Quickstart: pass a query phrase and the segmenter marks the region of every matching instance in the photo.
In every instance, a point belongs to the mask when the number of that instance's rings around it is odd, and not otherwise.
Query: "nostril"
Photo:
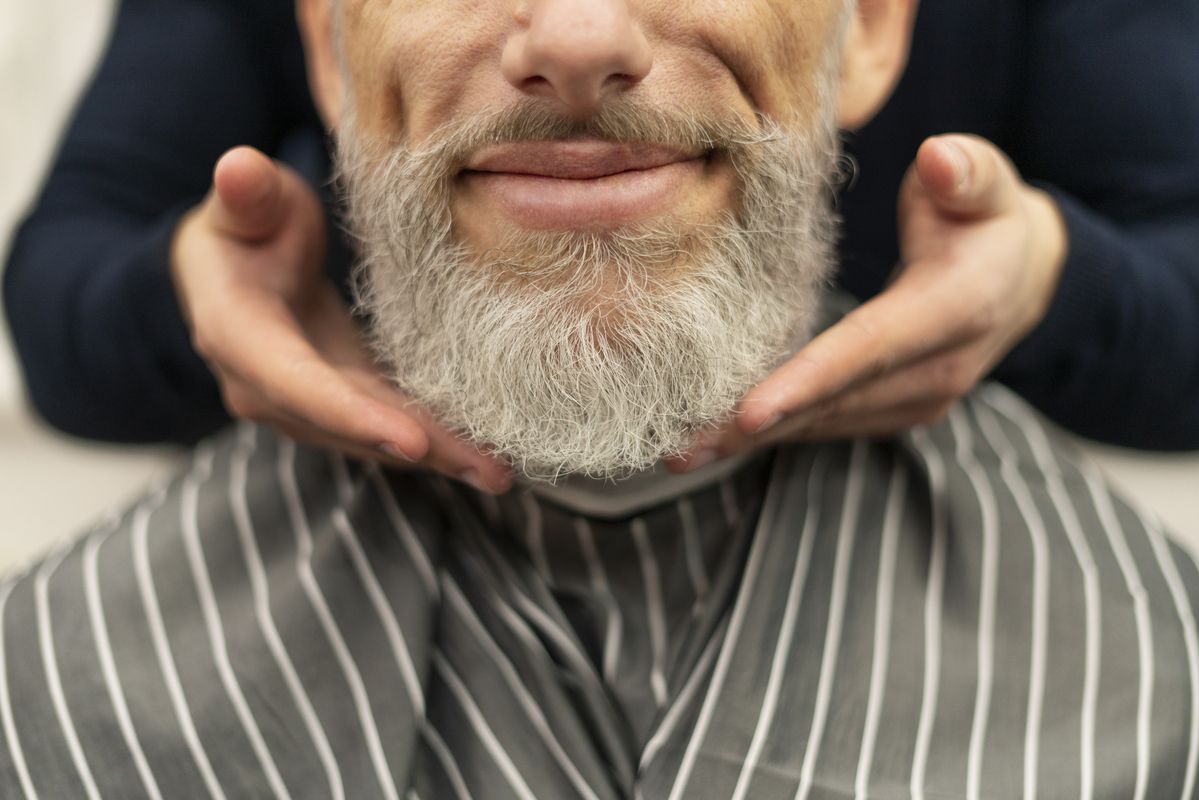
[[[551,86],[550,81],[544,77],[539,75],[535,75],[524,79],[521,83],[521,89],[526,90],[533,90]]]
[[[624,92],[638,85],[649,72],[653,61],[648,43],[622,4],[608,0],[534,0],[526,5],[518,4],[518,27],[505,45],[501,61],[502,72],[509,84],[524,93],[556,99],[577,111],[590,113],[607,92]]]

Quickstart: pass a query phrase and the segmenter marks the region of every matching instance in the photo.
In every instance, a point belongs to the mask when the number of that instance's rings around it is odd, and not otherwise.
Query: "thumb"
[[[284,189],[284,176],[282,168],[267,156],[251,147],[243,146],[229,151],[218,160],[213,175],[213,190],[208,199],[209,220],[223,234],[247,242],[255,242],[270,238],[282,228],[286,218],[287,207]]]
[[[916,159],[916,174],[932,201],[943,211],[952,215],[969,218],[987,217],[1009,210],[1019,202],[1019,176],[1004,154],[991,142],[976,136],[955,134],[933,137],[926,140],[919,149]]]

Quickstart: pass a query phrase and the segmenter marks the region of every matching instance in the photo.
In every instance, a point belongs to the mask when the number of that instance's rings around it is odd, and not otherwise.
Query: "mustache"
[[[505,107],[484,111],[442,124],[418,144],[366,135],[357,123],[355,108],[351,105],[338,127],[334,179],[345,209],[362,217],[378,214],[380,209],[363,207],[350,188],[370,175],[387,174],[397,195],[421,199],[419,217],[413,223],[449,232],[451,222],[449,204],[455,180],[478,151],[485,147],[523,142],[588,139],[698,151],[726,160],[743,182],[753,182],[771,163],[770,151],[787,146],[788,134],[776,121],[760,113],[750,120],[730,112],[726,115],[649,102],[628,96],[612,97],[587,118],[571,118],[551,103],[539,98],[525,98]]]
[[[626,96],[609,100],[586,118],[570,118],[542,99],[527,98],[505,107],[479,113],[441,125],[416,147],[400,143],[364,142],[356,136],[352,120],[342,124],[338,139],[342,141],[354,136],[357,149],[365,148],[385,157],[388,153],[414,159],[420,166],[419,172],[429,177],[451,178],[464,168],[474,153],[485,147],[522,142],[586,139],[667,147],[744,156],[751,149],[775,140],[782,134],[776,124],[759,115],[752,121],[733,114],[720,117],[690,109],[652,104]]]

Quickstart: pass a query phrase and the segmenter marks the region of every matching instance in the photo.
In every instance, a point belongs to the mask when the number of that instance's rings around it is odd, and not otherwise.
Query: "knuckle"
[[[812,379],[808,376],[822,376],[829,370],[831,362],[827,355],[818,347],[805,347],[794,355],[780,371],[782,378],[779,384],[780,399],[786,409],[794,399],[794,395],[807,388],[807,382]]]
[[[849,409],[851,398],[849,394],[842,394],[827,400],[816,413],[813,421],[818,424],[823,423],[827,423],[845,415]]]
[[[974,385],[974,380],[967,374],[963,373],[954,377],[949,386],[949,390],[948,394],[954,399],[960,399],[966,396],[972,389]]]
[[[861,317],[850,315],[845,320],[864,349],[868,347],[870,355],[864,361],[858,378],[863,381],[873,380],[889,373],[894,368],[893,355],[882,341],[882,334],[877,324]]]
[[[939,394],[953,399],[957,399],[969,393],[973,388],[976,382],[976,374],[973,366],[964,357],[954,356],[942,360],[938,365],[938,373],[935,384]]]
[[[269,382],[265,382],[259,387],[263,400],[265,404],[274,407],[283,407],[286,405],[284,396],[279,387]]]
[[[222,390],[223,402],[230,415],[235,418],[255,422],[265,422],[268,416],[266,407],[250,393],[235,386],[226,387]]]
[[[995,271],[993,267],[975,254],[963,251],[957,254],[954,259],[955,263],[961,266],[961,280],[950,286],[946,286],[936,300],[942,314],[944,336],[951,341],[971,341],[991,335],[1000,323],[1001,301],[998,295],[1002,290],[997,288],[991,276]],[[986,282],[979,286],[980,274]]]
[[[891,359],[885,355],[879,354],[868,361],[862,375],[863,382],[868,382],[876,380],[883,377],[888,374],[893,370],[893,363]]]
[[[921,410],[916,417],[917,424],[924,425],[935,425],[940,423],[946,419],[954,404],[952,401],[948,401],[931,405]]]
[[[319,389],[314,389],[312,384],[306,382],[307,376],[292,365],[282,364],[258,364],[251,370],[246,373],[246,378],[260,395],[265,403],[276,408],[286,409],[292,413],[311,421],[313,417],[319,416],[319,411],[323,408],[322,400],[329,386],[323,386]]]
[[[995,312],[993,303],[985,301],[963,316],[960,324],[960,328],[963,338],[971,340],[983,337],[991,331],[995,324]]]
[[[985,296],[971,316],[975,326],[975,336],[980,337],[990,334],[1000,327],[1000,319],[1003,306],[1001,301],[994,292]]]
[[[191,341],[193,348],[201,357],[207,361],[214,360],[215,356],[218,351],[218,346],[214,338],[207,330],[202,327],[197,325],[193,329],[191,336]]]
[[[853,331],[857,337],[867,342],[871,342],[876,341],[879,337],[879,331],[878,326],[865,315],[858,313],[851,313],[844,318],[842,324],[846,325],[848,329]]]

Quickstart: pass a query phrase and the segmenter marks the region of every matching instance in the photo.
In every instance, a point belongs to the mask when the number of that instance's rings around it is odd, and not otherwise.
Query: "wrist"
[[[188,295],[184,273],[184,266],[188,251],[192,249],[196,226],[202,224],[202,205],[191,208],[179,218],[172,235],[169,248],[168,271],[182,315],[189,329],[192,323],[188,301]]]
[[[1030,228],[1030,240],[1027,267],[1032,301],[1029,305],[1029,318],[1026,325],[1025,333],[1031,331],[1046,315],[1058,288],[1068,252],[1068,233],[1064,218],[1057,204],[1051,196],[1042,190],[1025,186],[1023,193],[1023,204]]]

